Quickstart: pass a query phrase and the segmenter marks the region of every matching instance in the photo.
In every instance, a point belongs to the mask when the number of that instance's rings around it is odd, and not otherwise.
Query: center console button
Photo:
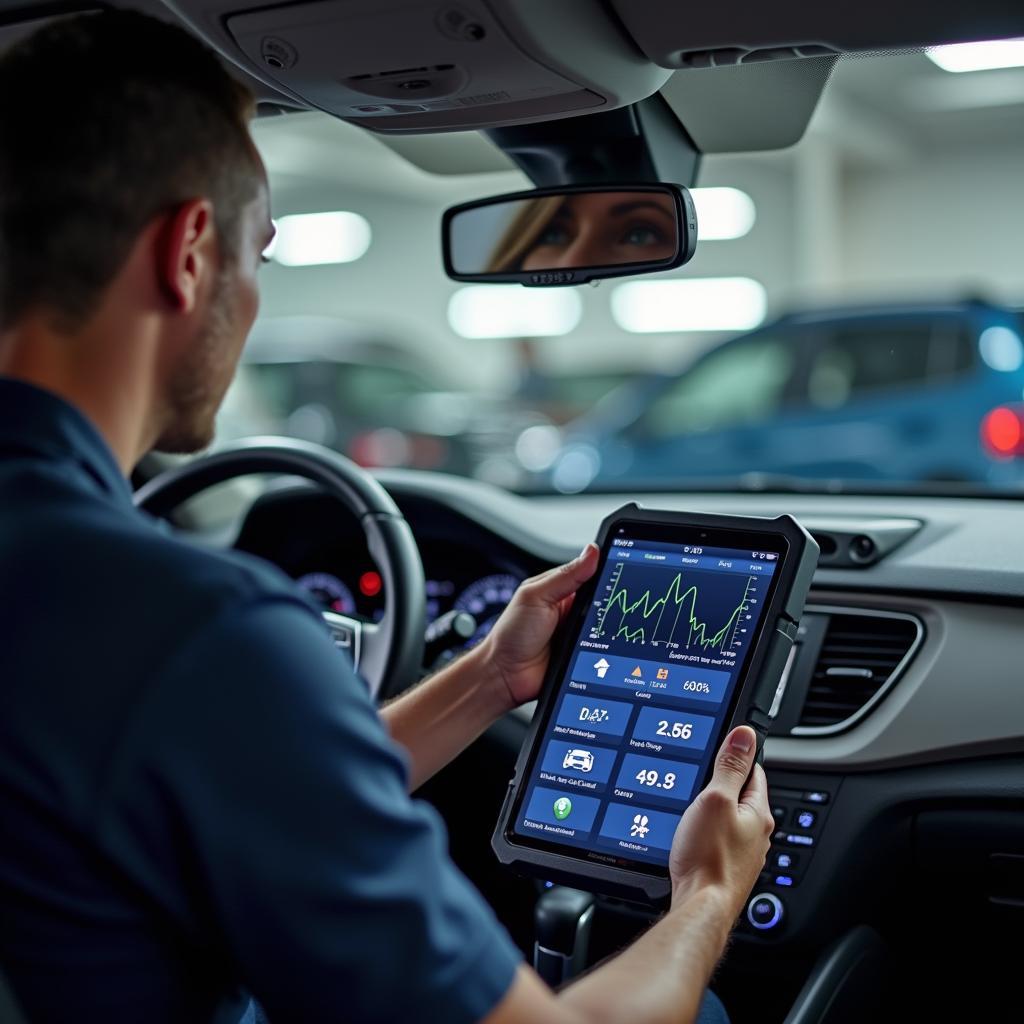
[[[814,839],[812,836],[799,833],[784,833],[782,837],[785,843],[791,846],[801,846],[809,848],[814,846]]]
[[[799,809],[796,815],[796,823],[802,829],[812,829],[817,820],[817,812],[807,809]]]
[[[781,923],[784,913],[784,907],[779,897],[772,893],[764,892],[756,895],[750,900],[746,912],[747,919],[753,928],[760,931],[765,931],[773,929]]]

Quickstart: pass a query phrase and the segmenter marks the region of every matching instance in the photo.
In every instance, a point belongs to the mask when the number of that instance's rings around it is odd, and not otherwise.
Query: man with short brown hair
[[[205,446],[258,305],[257,270],[272,232],[264,170],[246,129],[252,103],[207,49],[181,30],[135,14],[103,13],[54,22],[0,58],[0,786],[0,963],[30,1021],[236,1022],[254,993],[274,1021],[444,1021],[450,1024],[692,1020],[732,923],[763,863],[772,822],[750,729],[736,729],[717,758],[714,780],[683,817],[672,856],[673,909],[633,947],[556,996],[529,970],[490,910],[448,858],[441,820],[407,794],[511,708],[535,698],[547,667],[550,637],[577,589],[596,569],[596,549],[523,584],[485,642],[378,714],[348,661],[334,649],[314,605],[276,568],[237,553],[201,550],[136,512],[126,477],[148,450],[193,451]]]

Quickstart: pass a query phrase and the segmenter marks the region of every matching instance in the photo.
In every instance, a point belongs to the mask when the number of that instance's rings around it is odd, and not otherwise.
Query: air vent
[[[814,539],[819,546],[819,559],[832,559],[838,554],[839,548],[838,541],[832,534],[818,530],[819,531],[811,531]]]
[[[905,518],[885,518],[859,519],[824,517],[806,517],[802,522],[812,534],[820,549],[819,566],[823,568],[847,568],[866,569],[880,561],[920,531],[923,525],[921,520]]]
[[[798,723],[792,730],[793,735],[809,735],[833,733],[848,727],[861,718],[878,702],[896,681],[914,654],[923,636],[923,627],[915,617],[901,613],[844,611],[830,613]]]
[[[763,63],[771,61],[798,59],[804,57],[839,56],[839,51],[831,47],[819,44],[800,44],[798,45],[784,45],[750,50],[739,48],[722,48],[714,50],[684,51],[675,55],[676,60],[681,68],[703,68],[728,66],[740,64]]]

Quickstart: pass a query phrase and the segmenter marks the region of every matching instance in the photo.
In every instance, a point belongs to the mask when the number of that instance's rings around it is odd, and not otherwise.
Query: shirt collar
[[[121,473],[111,449],[97,429],[77,408],[55,394],[29,383],[0,375],[0,452],[7,454],[18,452],[34,454],[53,459],[71,459],[83,467],[105,493],[132,505],[131,486]]]

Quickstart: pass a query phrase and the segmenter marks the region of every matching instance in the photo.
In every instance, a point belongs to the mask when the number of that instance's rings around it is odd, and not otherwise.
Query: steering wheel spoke
[[[381,669],[386,662],[391,641],[389,631],[380,625],[325,610],[322,615],[332,635],[336,647],[349,655],[357,672],[365,679],[373,697],[377,699],[380,694]]]
[[[391,643],[390,632],[383,624],[363,622],[361,626],[360,649],[360,671],[369,681],[380,677],[382,668],[386,661]],[[381,698],[380,689],[370,682],[371,695],[376,699]]]
[[[324,611],[323,617],[332,635],[336,647],[346,652],[352,660],[354,667],[359,671],[362,643],[362,635],[365,624],[354,618],[329,611]]]

